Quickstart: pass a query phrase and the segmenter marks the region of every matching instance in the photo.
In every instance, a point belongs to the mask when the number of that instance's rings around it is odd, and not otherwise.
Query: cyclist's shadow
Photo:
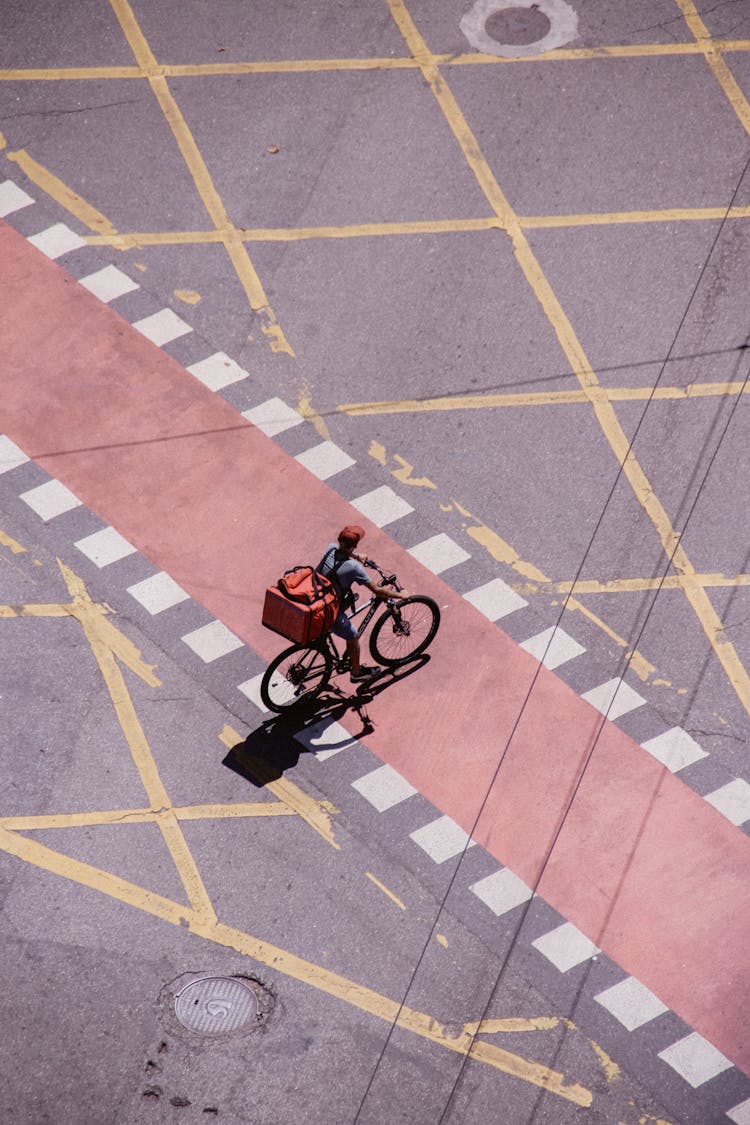
[[[314,752],[316,747],[305,739],[305,732],[327,720],[332,724],[350,713],[357,713],[361,728],[355,732],[344,731],[341,745],[327,741],[321,748],[329,752],[351,746],[355,740],[365,737],[375,729],[366,706],[388,688],[418,671],[429,662],[429,654],[422,654],[396,668],[383,670],[378,676],[360,685],[349,695],[336,686],[331,686],[309,704],[302,703],[286,713],[274,715],[265,720],[242,741],[233,746],[221,763],[258,788],[281,778],[286,770],[296,766],[302,753]]]

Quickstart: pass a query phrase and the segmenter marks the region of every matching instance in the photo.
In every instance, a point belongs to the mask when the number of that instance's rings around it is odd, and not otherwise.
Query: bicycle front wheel
[[[370,652],[374,660],[386,665],[395,666],[422,653],[435,637],[440,621],[440,609],[432,599],[422,596],[415,596],[395,603],[377,620],[370,637]]]
[[[309,702],[315,699],[328,683],[332,672],[332,658],[326,649],[312,646],[294,645],[282,652],[267,668],[260,686],[260,695],[265,706],[274,712],[281,713],[304,702]]]

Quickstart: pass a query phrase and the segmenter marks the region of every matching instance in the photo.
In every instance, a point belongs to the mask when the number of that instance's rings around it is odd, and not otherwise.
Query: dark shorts
[[[335,635],[347,641],[356,638],[357,630],[352,622],[347,616],[345,612],[341,612],[338,616],[332,627],[331,632]]]

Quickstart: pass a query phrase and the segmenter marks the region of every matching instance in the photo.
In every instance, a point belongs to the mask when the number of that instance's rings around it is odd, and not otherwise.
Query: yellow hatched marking
[[[592,48],[560,48],[541,54],[507,58],[480,53],[451,56],[434,56],[435,62],[441,65],[459,66],[484,65],[509,65],[535,63],[596,60],[611,58],[645,58],[681,55],[698,55],[703,50],[699,44],[687,43],[599,46]],[[750,51],[750,40],[717,40],[713,42],[717,49],[724,51]]]
[[[372,58],[331,58],[292,60],[268,60],[186,64],[162,64],[157,70],[166,77],[226,76],[261,73],[305,73],[321,71],[358,71],[416,69],[419,64],[409,57],[376,57]],[[699,43],[684,43],[628,45],[608,45],[591,48],[559,48],[545,54],[506,58],[481,53],[459,54],[437,54],[433,56],[434,65],[452,67],[477,66],[510,66],[520,64],[553,64],[568,61],[582,61],[612,58],[643,58],[698,55],[705,52]],[[120,79],[143,79],[141,67],[125,66],[103,66],[99,67],[0,68],[0,81],[44,81]],[[750,40],[717,39],[712,41],[715,50],[723,52],[750,52]]]
[[[525,594],[539,593],[547,595],[563,595],[572,593],[589,595],[652,591],[660,588],[682,590],[692,586],[706,588],[734,588],[750,586],[750,575],[742,574],[731,577],[718,573],[686,574],[647,578],[640,577],[615,579],[604,581],[584,579],[563,581],[540,584],[518,584],[513,587],[518,593]]]
[[[693,574],[694,569],[664,508],[656,495],[646,474],[634,454],[604,389],[600,384],[574,331],[547,278],[534,255],[515,214],[504,196],[447,84],[440,75],[429,51],[401,0],[388,0],[392,14],[415,59],[420,62],[422,71],[481,188],[512,240],[515,257],[555,333],[572,370],[589,400],[600,427],[637,499],[648,516],[673,567],[680,573]],[[688,587],[685,594],[743,707],[750,715],[750,679],[733,646],[724,635],[721,621],[705,591],[700,588]],[[677,0],[688,5],[690,0]]]
[[[736,206],[727,211],[726,207],[684,208],[638,211],[610,212],[538,216],[517,216],[522,229],[566,228],[580,226],[653,223],[742,219],[750,217],[750,206]]]
[[[406,904],[392,892],[370,872],[366,872],[367,878],[384,894],[403,911],[406,911]]]
[[[723,57],[719,44],[711,39],[710,33],[699,15],[693,0],[675,0],[691,33],[695,38],[699,49],[704,55],[707,62],[745,131],[750,135],[750,105]]]
[[[120,79],[142,79],[143,75],[140,69],[136,67],[124,67],[107,66],[103,67],[35,68],[6,68],[0,69],[0,81],[42,81]]]
[[[246,754],[244,759],[258,781],[306,822],[334,848],[340,849],[340,845],[335,841],[331,816],[331,812],[335,811],[330,802],[316,800],[292,782],[285,778],[276,778],[271,766],[261,758]],[[226,724],[219,736],[221,742],[230,749],[234,749],[244,741],[241,735]]]
[[[1,530],[0,531],[0,545],[9,549],[14,554],[26,553],[27,549],[24,547],[13,538]]]
[[[310,240],[339,240],[368,237],[384,237],[465,232],[480,232],[505,229],[497,215],[483,218],[403,221],[334,226],[274,228],[236,228],[241,242],[292,242]],[[611,225],[745,219],[750,217],[750,206],[737,206],[728,211],[720,207],[674,209],[626,212],[611,212],[517,217],[521,229],[548,229]],[[222,243],[225,236],[221,230],[208,231],[146,231],[107,235],[96,234],[85,236],[89,245],[105,245],[121,249],[157,245],[184,245]]]
[[[206,209],[218,232],[253,311],[259,314],[266,322],[263,329],[271,338],[272,350],[293,353],[271,308],[259,277],[242,242],[241,236],[230,220],[201,153],[164,76],[164,68],[159,66],[127,0],[109,0],[132,51],[155,96]]]
[[[586,390],[580,388],[561,391],[531,392],[513,392],[493,394],[451,395],[431,398],[340,404],[336,410],[352,416],[507,408],[533,406],[590,405],[590,397]],[[609,401],[677,401],[716,396],[750,395],[750,386],[745,381],[695,383],[682,386],[600,388]]]
[[[147,740],[117,661],[115,653],[107,641],[114,626],[104,621],[99,607],[95,605],[89,596],[82,581],[58,559],[58,564],[74,604],[69,607],[71,615],[76,617],[96,659],[135,764],[155,815],[155,819],[170,852],[188,896],[198,915],[207,919],[215,919],[215,913],[197,867],[174,814],[169,797],[162,783]],[[109,625],[109,629],[102,629],[102,625]]]
[[[27,831],[35,829],[51,829],[155,822],[161,810],[130,808],[78,813],[27,815],[0,818],[0,826],[13,831]],[[240,803],[229,805],[197,805],[170,808],[178,821],[217,819],[238,819],[297,815],[294,810],[278,801]]]
[[[100,892],[175,925],[187,924],[191,932],[217,944],[252,958],[271,968],[380,1019],[409,1031],[438,1046],[475,1059],[580,1106],[591,1106],[593,1099],[591,1091],[577,1083],[568,1084],[561,1073],[490,1044],[473,1042],[471,1036],[463,1032],[455,1036],[432,1016],[414,1009],[403,1007],[397,1001],[260,939],[206,917],[204,913],[172,901],[93,866],[60,854],[34,840],[10,832],[0,826],[0,849],[34,866]]]
[[[36,161],[24,149],[7,154],[7,158],[16,163],[27,176],[48,195],[93,231],[101,235],[111,237],[117,234],[116,229],[105,216],[64,183],[56,176]]]

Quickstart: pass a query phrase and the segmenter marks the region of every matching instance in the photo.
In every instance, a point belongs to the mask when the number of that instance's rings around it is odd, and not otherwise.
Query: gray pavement
[[[747,397],[736,394],[748,374],[746,288],[750,194],[750,20],[742,3],[574,3],[580,36],[555,56],[479,60],[458,27],[466,5],[410,3],[406,7],[453,100],[450,105],[414,62],[402,5],[298,7],[79,3],[70,10],[36,1],[4,5],[0,26],[0,182],[7,176],[41,202],[7,217],[24,235],[63,220],[91,243],[62,260],[75,277],[113,261],[141,285],[113,303],[128,321],[171,306],[195,331],[165,347],[185,365],[198,360],[197,339],[229,354],[251,376],[224,394],[239,410],[279,394],[357,462],[339,489],[349,499],[387,483],[407,497],[425,534],[447,534],[473,558],[445,575],[460,591],[499,575],[530,603],[539,630],[559,622],[587,651],[557,671],[579,691],[623,673],[650,705],[622,722],[639,741],[653,734],[653,716],[687,731],[708,755],[680,775],[703,795],[734,779],[748,783]],[[3,856],[3,929],[15,980],[5,1023],[22,1031],[3,1053],[8,1118],[26,1122],[177,1120],[282,1121],[354,1121],[388,1026],[264,965],[253,967],[278,1002],[264,1031],[213,1046],[188,1042],[164,1027],[161,990],[188,972],[248,972],[246,958],[88,888]],[[294,817],[186,821],[183,828],[224,920],[395,998],[403,991],[447,882],[403,854],[362,812],[346,809],[335,826],[341,854]],[[88,649],[72,620],[5,620],[3,817],[141,807],[143,786]],[[86,581],[163,679],[159,690],[126,675],[171,801],[188,805],[271,799],[226,767],[225,723],[244,733],[261,720],[237,695],[231,673],[198,672],[177,652],[193,603],[164,625],[138,614],[117,584],[89,570]],[[585,1117],[584,1111],[473,1061],[447,1104],[457,1062],[448,1050],[395,1033],[360,1120],[439,1121],[493,1121],[499,1103],[511,1125]],[[629,1122],[636,1113],[705,1124],[749,1096],[736,1074],[694,1091],[654,1059],[675,1028],[643,1052],[624,1035],[609,1052],[642,1084],[610,1083],[587,1043],[603,1029],[590,1002],[585,1031],[519,1032],[517,1050],[596,1090],[590,1119]],[[83,862],[181,903],[185,893],[155,823],[35,828],[27,837]],[[479,916],[456,906],[450,943],[416,1006],[454,1027],[474,1019],[505,958]],[[3,552],[2,603],[64,601],[55,553],[75,569],[73,524],[39,527],[19,511],[13,482],[3,496],[3,528],[31,553]],[[649,493],[624,479],[611,444],[618,425],[675,530],[721,627],[685,596],[649,516]],[[492,1012],[574,1019],[577,1001],[528,961],[504,973]],[[588,401],[559,402],[558,392],[578,393],[571,338],[610,394],[614,415],[603,424]],[[181,120],[171,126],[133,54],[144,64],[144,39],[158,63],[190,70],[167,78]],[[289,776],[315,796],[335,801],[352,787],[303,758]],[[238,271],[216,231],[216,198],[245,240],[248,266]],[[532,275],[494,192],[499,187],[555,300]],[[696,48],[696,18],[727,49],[710,57]],[[310,443],[297,428],[277,438],[294,455]],[[405,913],[365,878],[368,870],[410,906]],[[377,414],[340,410],[349,403],[400,403]],[[590,583],[564,611],[565,585],[578,576]],[[520,642],[531,633],[512,613],[502,624]],[[64,68],[119,68],[88,77]],[[408,547],[413,528],[388,527]],[[674,397],[648,397],[657,379]]]

